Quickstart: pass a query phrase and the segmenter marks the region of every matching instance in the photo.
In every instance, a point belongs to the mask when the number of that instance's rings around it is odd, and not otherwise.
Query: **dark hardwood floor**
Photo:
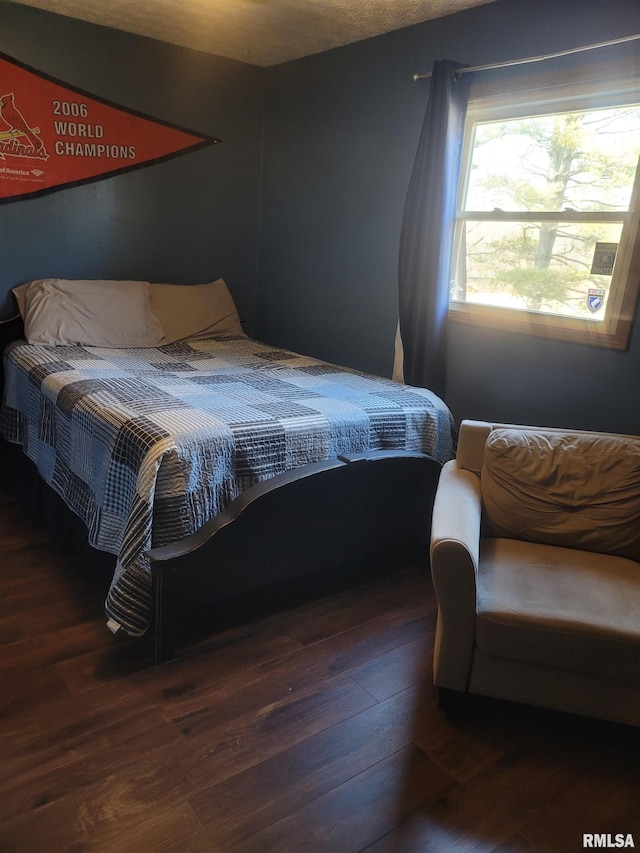
[[[218,615],[219,632],[206,638],[211,624],[187,626],[181,658],[153,669],[147,665],[147,645],[109,634],[101,610],[109,574],[90,555],[57,550],[35,527],[23,521],[17,505],[6,495],[0,502],[1,565],[0,570],[0,850],[5,851],[136,851],[230,851],[329,853],[412,851],[582,851],[584,833],[630,833],[640,847],[640,730],[488,701],[469,702],[450,719],[438,710],[431,669],[436,607],[429,579],[417,569],[281,610],[261,613],[257,605],[243,624],[231,607]]]

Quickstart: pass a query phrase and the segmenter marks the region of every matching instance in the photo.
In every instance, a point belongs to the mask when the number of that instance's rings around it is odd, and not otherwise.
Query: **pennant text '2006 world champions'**
[[[219,142],[217,138],[193,132],[111,103],[60,82],[0,53],[0,204],[99,180],[159,162]]]

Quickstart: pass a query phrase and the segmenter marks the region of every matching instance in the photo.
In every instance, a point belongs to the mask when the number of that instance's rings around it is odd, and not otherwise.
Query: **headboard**
[[[19,313],[8,319],[0,319],[0,355],[3,353],[6,346],[13,341],[24,338],[24,323]],[[0,359],[0,401],[2,398],[4,387],[4,373],[3,360]]]

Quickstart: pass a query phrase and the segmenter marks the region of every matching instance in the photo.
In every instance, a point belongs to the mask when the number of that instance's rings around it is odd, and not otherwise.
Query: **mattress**
[[[111,624],[135,636],[145,633],[151,612],[151,576],[146,554],[151,547],[172,543],[194,532],[248,487],[291,469],[347,453],[381,449],[419,450],[443,462],[452,456],[452,417],[446,405],[433,393],[327,363],[246,338],[181,342],[157,348],[111,349],[83,346],[37,346],[18,341],[5,350],[5,388],[0,427],[6,440],[20,445],[46,481],[85,523],[91,544],[118,557],[105,608]]]

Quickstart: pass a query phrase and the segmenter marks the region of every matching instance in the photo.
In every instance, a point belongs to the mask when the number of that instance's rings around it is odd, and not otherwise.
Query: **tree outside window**
[[[525,314],[531,330],[563,337],[563,329],[579,339],[581,327],[606,326],[605,339],[621,306],[629,276],[629,259],[637,228],[634,213],[640,145],[640,104],[625,104],[594,109],[570,110],[497,118],[469,116],[454,253],[454,271],[451,296],[453,310],[461,308],[477,318],[501,322],[519,312],[521,325]],[[621,346],[617,337],[607,345]]]

